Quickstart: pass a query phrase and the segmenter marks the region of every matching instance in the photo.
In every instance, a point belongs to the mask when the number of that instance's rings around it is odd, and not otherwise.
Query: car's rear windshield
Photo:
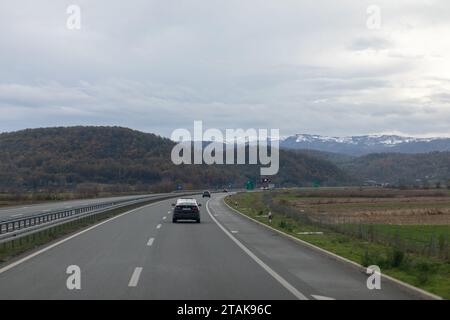
[[[196,208],[196,205],[192,204],[188,204],[184,205],[178,205],[177,204],[176,209],[189,209]]]

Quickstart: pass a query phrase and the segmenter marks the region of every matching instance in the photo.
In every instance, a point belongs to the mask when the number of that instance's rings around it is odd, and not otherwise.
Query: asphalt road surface
[[[408,299],[417,298],[386,281],[382,281],[380,290],[369,290],[366,286],[366,275],[347,265],[330,258],[251,221],[233,212],[223,204],[223,194],[214,194],[211,200],[198,198],[201,203],[201,223],[171,223],[171,200],[164,200],[121,215],[55,243],[50,247],[23,257],[12,264],[0,267],[0,299],[251,299],[274,300],[279,299]],[[66,282],[69,276],[65,271],[72,265],[79,266],[81,273],[81,289],[68,290]]]

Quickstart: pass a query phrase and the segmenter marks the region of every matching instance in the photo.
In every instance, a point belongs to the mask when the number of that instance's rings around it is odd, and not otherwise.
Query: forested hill
[[[257,180],[259,176],[259,167],[246,165],[187,165],[175,166],[170,160],[170,153],[174,144],[171,140],[152,134],[119,127],[67,127],[32,129],[0,134],[0,190],[6,191],[17,190],[22,191],[55,189],[72,190],[83,184],[89,183],[105,186],[120,186],[125,189],[142,190],[173,190],[178,183],[185,188],[223,187],[231,183],[236,187],[240,187],[249,179]],[[330,162],[307,155],[280,150],[280,172],[271,180],[281,186],[296,186],[309,185],[314,182],[330,185],[349,181],[347,175]]]
[[[411,154],[412,153],[373,153],[357,157],[344,154],[335,153],[313,150],[298,150],[299,153],[309,155],[312,157],[332,162],[351,176],[356,183],[363,184],[370,180],[379,184],[390,184],[396,186],[409,186],[432,187],[438,184],[450,186],[450,152],[435,152]]]
[[[429,153],[410,154],[392,153],[383,153],[371,154],[351,159],[346,162],[336,163],[344,170],[361,181],[369,180],[397,185],[420,185],[435,184],[439,182],[450,186],[450,152],[431,152]]]

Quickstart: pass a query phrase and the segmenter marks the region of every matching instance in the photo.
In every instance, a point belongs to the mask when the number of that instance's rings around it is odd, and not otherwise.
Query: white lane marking
[[[167,217],[165,216],[161,219],[166,220]]]
[[[11,217],[16,217],[23,216],[23,214],[16,214],[14,215],[9,216]]]
[[[162,225],[160,224],[158,224],[156,228],[159,229],[160,229]]]
[[[259,265],[276,280],[286,289],[290,292],[297,298],[300,300],[308,300],[308,298],[300,292],[293,286],[281,276],[272,269],[260,259],[244,245],[229,232],[226,228],[221,225],[218,221],[212,214],[209,209],[209,200],[207,200],[206,207],[207,211],[211,218],[228,237],[234,242],[248,255]]]
[[[119,218],[126,215],[145,208],[159,204],[166,200],[162,200],[157,202],[141,207],[134,209],[118,215],[99,223],[95,225],[70,236],[62,240],[48,246],[27,256],[8,265],[0,269],[0,274],[1,274],[29,260],[66,242],[85,233],[98,227],[111,221]]]
[[[168,211],[168,214],[172,213],[170,212],[172,211]]]
[[[154,240],[154,238],[150,238],[147,243],[147,246],[151,246],[153,244]]]
[[[310,295],[317,300],[336,300],[333,298],[324,296],[316,295]]]
[[[235,234],[239,232],[235,230],[230,230],[232,231],[230,232]]]
[[[143,268],[141,267],[136,267],[129,282],[128,286],[131,287],[136,287],[138,283],[139,279],[141,273]]]

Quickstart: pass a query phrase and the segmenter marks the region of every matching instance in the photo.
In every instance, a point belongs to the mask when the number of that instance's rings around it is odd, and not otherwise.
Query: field
[[[322,190],[318,189],[314,192],[290,191],[277,193],[273,198],[278,204],[290,206],[308,214],[311,219],[318,220],[326,220],[332,223],[349,223],[417,225],[450,225],[450,193],[446,190],[403,190],[381,189],[358,189]]]
[[[268,225],[267,213],[271,211],[273,215],[272,226],[294,236],[366,266],[373,264],[379,265],[383,272],[446,298],[450,298],[450,254],[449,250],[450,228],[449,212],[450,204],[450,196],[447,190],[405,190],[379,189],[328,189],[303,189],[246,193],[241,193],[227,197],[226,202],[240,211]]]

